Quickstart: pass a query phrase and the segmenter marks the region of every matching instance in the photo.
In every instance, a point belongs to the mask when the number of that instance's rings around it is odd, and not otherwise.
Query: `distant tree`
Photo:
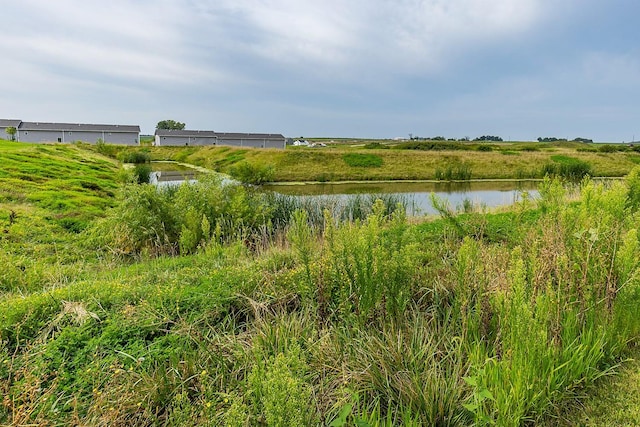
[[[156,129],[173,130],[184,130],[185,128],[185,123],[183,123],[173,120],[163,120],[158,122]]]
[[[536,139],[540,142],[558,142],[567,141],[567,139],[565,138],[550,137],[546,137],[542,138],[543,137],[539,137]]]
[[[483,135],[483,136],[475,138],[474,141],[493,141],[500,142],[504,140],[501,137],[497,136],[487,135]]]
[[[577,142],[588,143],[593,143],[593,141],[594,140],[585,138],[578,137],[573,140],[573,141]]]
[[[6,134],[10,136],[11,140],[11,141],[15,141],[15,136],[17,132],[17,131],[16,127],[10,126],[5,129]]]

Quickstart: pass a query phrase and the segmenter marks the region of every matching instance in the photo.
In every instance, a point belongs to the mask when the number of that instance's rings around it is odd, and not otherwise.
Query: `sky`
[[[152,134],[158,121],[170,119],[186,123],[188,129],[240,132],[281,133],[288,137],[387,138],[415,136],[456,138],[495,135],[507,140],[534,140],[539,137],[588,138],[605,143],[640,140],[640,39],[637,32],[640,3],[636,0],[102,0],[0,0],[2,14],[0,44],[0,118],[29,121],[141,125],[143,134]]]

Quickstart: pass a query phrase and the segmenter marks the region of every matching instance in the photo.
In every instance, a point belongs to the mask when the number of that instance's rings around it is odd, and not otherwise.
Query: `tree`
[[[184,130],[185,128],[185,123],[183,123],[173,120],[163,120],[158,122],[156,129],[175,130]]]
[[[10,126],[5,129],[6,134],[10,136],[11,140],[11,141],[15,141],[15,136],[17,132],[17,131],[16,127]]]
[[[474,141],[491,141],[500,142],[504,140],[500,137],[498,136],[487,135],[483,135],[483,136],[475,138]]]

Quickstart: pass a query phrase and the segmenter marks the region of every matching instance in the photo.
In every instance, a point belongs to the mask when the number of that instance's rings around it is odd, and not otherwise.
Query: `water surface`
[[[408,213],[412,215],[425,214],[431,214],[436,212],[431,203],[431,193],[447,202],[453,210],[463,210],[472,206],[479,208],[491,208],[499,206],[511,205],[523,197],[523,192],[527,192],[527,197],[534,198],[538,196],[538,182],[530,181],[475,181],[473,182],[395,182],[373,183],[333,183],[311,184],[292,184],[264,185],[263,189],[283,194],[307,198],[332,198],[345,199],[367,195],[374,195],[379,194],[396,196],[407,203]]]

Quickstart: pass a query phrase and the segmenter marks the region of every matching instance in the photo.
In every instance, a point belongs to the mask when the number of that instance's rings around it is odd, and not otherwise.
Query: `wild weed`
[[[374,204],[373,213],[363,222],[347,223],[336,225],[328,217],[325,226],[325,245],[322,264],[324,272],[324,281],[327,285],[332,305],[339,313],[345,314],[353,313],[363,321],[370,317],[387,316],[394,317],[402,313],[411,297],[414,274],[417,265],[415,254],[416,248],[409,234],[404,213],[397,209],[390,220],[384,218],[384,205],[380,200]]]

